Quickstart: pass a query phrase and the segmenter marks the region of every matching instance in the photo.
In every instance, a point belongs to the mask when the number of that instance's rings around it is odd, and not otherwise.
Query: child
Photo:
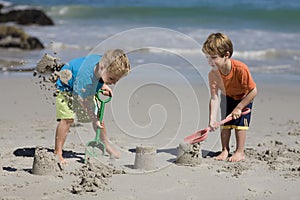
[[[94,96],[99,89],[104,90],[103,95],[112,96],[112,91],[107,85],[116,83],[121,78],[129,73],[130,67],[128,58],[122,50],[118,49],[106,51],[102,58],[102,56],[94,54],[72,60],[67,64],[62,67],[59,73],[59,78],[56,82],[56,85],[59,91],[56,98],[56,105],[57,119],[59,122],[56,129],[55,148],[54,153],[58,155],[61,163],[65,164],[66,162],[62,155],[62,149],[71,125],[73,124],[75,115],[76,108],[74,106],[77,101],[80,109],[84,111],[92,122],[95,131],[98,127],[102,129],[101,133],[101,138],[106,146],[106,150],[112,157],[119,158],[119,152],[114,149],[108,142],[106,135],[106,130],[103,122],[100,123],[98,117],[95,113],[95,109]],[[76,114],[79,116],[77,111]]]
[[[230,59],[233,53],[233,46],[231,41],[225,34],[219,33],[210,34],[205,42],[204,42],[202,50],[207,58],[209,64],[213,69],[209,72],[208,79],[209,77],[210,94],[211,94],[209,106],[209,125],[213,131],[217,128],[216,123],[217,112],[219,104],[219,97],[218,92],[221,91],[221,114],[222,118],[233,116],[233,120],[225,124],[221,128],[221,136],[222,152],[214,158],[217,160],[227,160],[231,162],[238,162],[245,159],[244,151],[244,147],[246,136],[246,131],[248,130],[250,122],[251,112],[246,115],[241,115],[243,108],[252,108],[252,103],[254,98],[257,94],[256,84],[252,78],[248,68],[245,64],[237,60]],[[236,143],[236,151],[230,158],[229,155],[230,149],[229,144],[231,133],[231,129],[235,129]]]

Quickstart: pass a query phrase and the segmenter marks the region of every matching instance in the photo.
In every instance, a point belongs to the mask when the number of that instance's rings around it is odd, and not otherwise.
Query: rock
[[[26,25],[30,25],[34,24],[39,25],[54,25],[54,24],[53,20],[48,17],[42,10],[37,10],[39,9],[31,8],[33,9],[15,10],[11,10],[5,13],[0,13],[0,22],[4,23],[7,22],[16,22],[17,24]]]
[[[10,47],[16,48],[32,50],[35,49],[42,49],[45,47],[44,46],[36,37],[32,37],[30,36],[20,28],[12,26],[7,26],[3,25],[2,27],[0,24],[0,47],[7,48],[12,48]]]

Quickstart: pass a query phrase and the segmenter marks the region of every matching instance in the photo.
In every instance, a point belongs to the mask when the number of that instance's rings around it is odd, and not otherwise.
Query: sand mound
[[[268,171],[275,171],[281,176],[285,178],[300,178],[300,158],[299,156],[300,152],[300,148],[291,147],[285,144],[281,141],[275,140],[271,140],[264,143],[259,143],[256,148],[246,148],[245,151],[246,157],[246,161],[236,163],[226,162],[222,163],[222,165],[218,165],[217,169],[217,173],[227,173],[232,175],[230,176],[238,178],[242,175],[249,170],[254,170],[258,164],[260,168],[264,168]]]
[[[182,143],[181,145],[180,143],[177,149],[177,158],[175,162],[177,164],[182,165],[195,166],[201,164],[202,156],[201,147],[200,143],[190,144],[186,143]]]
[[[109,190],[108,186],[108,182],[109,178],[111,178],[113,174],[125,174],[125,172],[113,166],[108,166],[96,160],[90,159],[89,159],[85,165],[71,173],[71,175],[78,177],[78,181],[77,181],[73,184],[71,189],[70,192],[74,194],[80,194],[88,192],[95,192],[100,189],[105,190]]]
[[[299,148],[291,147],[285,144],[281,141],[276,140],[272,140],[268,143],[259,144],[258,146],[262,148],[262,151],[255,151],[255,153],[252,153],[252,156],[268,165],[269,170],[273,170],[280,171],[282,176],[286,178],[296,177],[300,178],[300,165],[299,167],[300,159],[300,150]]]

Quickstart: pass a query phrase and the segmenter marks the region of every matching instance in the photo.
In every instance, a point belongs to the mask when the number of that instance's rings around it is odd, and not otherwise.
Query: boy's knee
[[[60,122],[70,126],[71,125],[74,123],[74,119],[62,119]]]

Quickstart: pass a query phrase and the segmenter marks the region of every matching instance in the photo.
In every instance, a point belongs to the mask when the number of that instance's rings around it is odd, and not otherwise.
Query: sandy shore
[[[203,158],[201,164],[197,166],[180,166],[173,163],[176,158],[176,148],[183,138],[191,133],[194,128],[175,134],[180,120],[176,117],[178,113],[185,114],[182,110],[171,109],[176,107],[176,101],[165,99],[172,94],[163,95],[162,91],[158,99],[168,105],[166,108],[168,119],[161,130],[160,134],[151,136],[139,129],[132,128],[132,135],[127,135],[130,125],[119,124],[123,129],[118,128],[117,121],[111,106],[106,107],[105,119],[112,144],[121,151],[122,157],[118,160],[111,160],[104,155],[103,160],[121,170],[126,174],[111,172],[103,178],[94,191],[89,192],[85,190],[74,192],[73,188],[83,183],[82,170],[84,166],[83,160],[86,141],[93,139],[94,134],[89,132],[89,126],[79,124],[72,128],[65,145],[65,156],[68,163],[59,175],[49,175],[43,176],[32,174],[34,151],[37,146],[46,147],[51,153],[54,145],[54,134],[56,126],[54,100],[51,92],[43,88],[35,77],[21,77],[0,78],[0,90],[1,96],[0,113],[0,167],[0,199],[125,199],[129,200],[175,199],[299,199],[300,193],[300,122],[299,111],[300,93],[299,86],[258,83],[259,93],[255,101],[252,124],[247,136],[246,147],[246,161],[238,163],[232,163],[214,160],[211,156],[220,150],[219,137],[218,132],[210,133],[208,139],[201,144]],[[157,169],[150,172],[133,169],[135,155],[134,150],[138,144],[157,144]],[[151,99],[142,97],[150,93],[153,97],[158,88],[148,88],[147,93],[140,92],[129,101],[120,99],[128,104],[134,121],[141,126],[145,126],[150,121],[142,108],[151,106]],[[198,88],[195,95],[201,100],[199,105],[201,119],[198,128],[205,128],[206,124],[208,93],[205,86]],[[184,120],[192,122],[194,117],[193,108],[187,108],[187,115],[192,117]],[[144,139],[136,136],[139,130],[149,139]],[[234,150],[234,137],[232,137],[232,145]],[[156,109],[161,107],[153,107],[154,116]],[[114,98],[118,96],[117,89]],[[177,89],[184,89],[177,85]],[[134,84],[128,80],[128,84]],[[124,83],[124,87],[129,86]]]

